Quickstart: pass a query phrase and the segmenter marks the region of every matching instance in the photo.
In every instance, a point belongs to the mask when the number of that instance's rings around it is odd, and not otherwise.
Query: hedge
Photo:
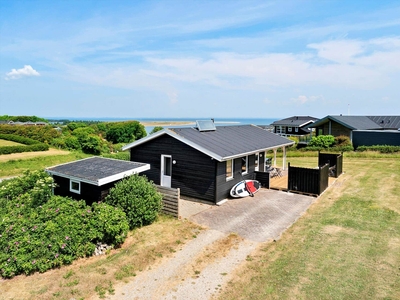
[[[24,137],[16,135],[10,134],[0,134],[0,139],[12,141],[27,145],[28,146],[8,146],[0,147],[0,155],[3,154],[21,153],[24,152],[47,151],[50,147],[46,144],[42,143],[39,141]]]
[[[366,151],[378,151],[381,153],[391,153],[400,152],[400,146],[382,145],[374,145],[372,146],[358,146],[356,150],[361,152]]]

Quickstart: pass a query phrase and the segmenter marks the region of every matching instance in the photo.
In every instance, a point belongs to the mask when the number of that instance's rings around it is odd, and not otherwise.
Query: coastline
[[[196,123],[192,121],[139,121],[142,125],[147,126],[154,126],[152,127],[161,126],[171,126],[188,125],[193,125]]]

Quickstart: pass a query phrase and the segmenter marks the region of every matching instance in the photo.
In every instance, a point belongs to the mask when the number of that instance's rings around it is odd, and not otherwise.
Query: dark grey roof
[[[288,139],[269,132],[255,125],[240,125],[238,126],[217,126],[215,131],[200,132],[197,128],[189,127],[171,128],[163,130],[148,136],[123,147],[123,151],[129,149],[156,138],[161,135],[167,134],[196,149],[219,161],[222,161],[255,153],[285,146],[292,145],[294,142]]]
[[[370,119],[380,126],[380,128],[387,129],[391,129],[396,130],[400,128],[400,116],[368,116],[369,120]]]
[[[294,116],[292,117],[291,117],[279,120],[272,123],[271,125],[278,126],[297,126],[299,127],[304,126],[317,120],[319,119],[314,117],[308,116]]]
[[[326,116],[326,117],[314,122],[314,123],[307,126],[308,128],[312,128],[320,126],[326,123],[330,120],[334,121],[352,130],[358,130],[378,129],[381,127],[367,116],[342,116],[338,115],[340,116]]]
[[[50,174],[68,178],[100,186],[104,184],[118,180],[124,177],[150,169],[149,164],[134,162],[98,157],[91,157],[84,159],[47,168],[46,171]]]

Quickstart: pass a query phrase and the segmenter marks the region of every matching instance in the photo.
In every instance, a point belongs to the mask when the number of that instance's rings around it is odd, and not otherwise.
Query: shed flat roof
[[[84,159],[47,168],[46,171],[52,175],[55,175],[99,186],[118,180],[131,175],[145,171],[150,169],[150,164],[135,162],[99,157],[91,157]]]

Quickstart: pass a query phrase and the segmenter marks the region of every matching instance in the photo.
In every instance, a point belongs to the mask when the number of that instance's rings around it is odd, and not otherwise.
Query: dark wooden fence
[[[288,190],[294,192],[300,192],[315,195],[319,195],[328,187],[329,171],[329,164],[326,164],[315,169],[306,168],[298,167],[292,167],[289,162],[288,173]]]
[[[161,212],[166,214],[171,215],[177,218],[179,217],[179,207],[180,193],[180,189],[178,188],[171,188],[160,186],[157,185],[158,192],[159,192],[163,195],[162,204],[162,208]]]
[[[322,166],[328,163],[331,172],[332,177],[336,177],[337,178],[342,174],[343,170],[343,154],[322,153],[319,152],[318,159],[318,166]]]
[[[255,174],[255,178],[254,179],[260,182],[262,186],[262,187],[270,189],[270,176],[269,172],[267,172],[255,171],[254,174]]]

